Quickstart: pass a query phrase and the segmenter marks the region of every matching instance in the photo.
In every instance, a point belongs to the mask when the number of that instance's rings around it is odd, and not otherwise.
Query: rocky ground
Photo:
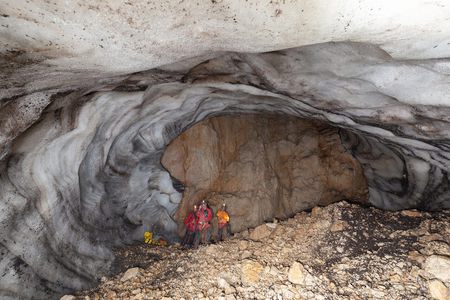
[[[92,290],[81,292],[75,296],[64,296],[65,299],[264,299],[450,299],[450,211],[427,213],[414,211],[390,212],[341,202],[322,208],[316,208],[309,212],[303,212],[285,221],[264,224],[254,229],[237,234],[228,241],[201,247],[193,250],[184,250],[178,245],[163,247],[144,245],[125,248],[119,251],[116,267],[117,275],[111,278],[103,278],[101,284]]]

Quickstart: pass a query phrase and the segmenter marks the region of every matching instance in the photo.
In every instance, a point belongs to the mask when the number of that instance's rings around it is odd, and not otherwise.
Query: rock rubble
[[[145,257],[144,252],[150,257],[158,257],[147,266],[139,270],[122,272],[111,278],[105,279],[97,288],[77,294],[76,299],[295,299],[448,299],[450,285],[448,264],[450,251],[450,211],[427,213],[414,211],[402,212],[391,212],[341,202],[322,208],[314,208],[312,212],[302,212],[289,219],[277,223],[270,236],[257,240],[251,239],[255,229],[239,233],[227,241],[186,251],[177,245],[162,247],[143,245],[135,246],[139,253],[134,262],[130,260],[122,268],[129,268]],[[131,247],[119,254],[118,260],[129,258],[135,250]],[[121,280],[131,272],[136,275],[126,281]]]

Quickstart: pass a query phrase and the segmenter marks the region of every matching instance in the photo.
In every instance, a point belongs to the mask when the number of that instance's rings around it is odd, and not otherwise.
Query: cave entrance
[[[364,203],[368,201],[367,183],[360,164],[342,145],[338,129],[321,122],[283,115],[263,114],[242,114],[215,117],[201,121],[185,131],[170,143],[160,161],[173,177],[184,185],[183,197],[175,217],[179,225],[179,235],[183,234],[183,221],[193,205],[205,199],[215,213],[223,202],[232,217],[231,230],[237,232],[259,225],[266,221],[275,218],[283,219],[301,211],[343,200]]]

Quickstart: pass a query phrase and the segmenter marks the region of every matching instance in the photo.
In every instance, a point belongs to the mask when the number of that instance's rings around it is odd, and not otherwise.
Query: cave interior
[[[5,270],[1,282],[27,282],[29,290],[21,288],[20,294],[54,291],[60,293],[89,286],[102,274],[107,273],[113,258],[111,247],[140,241],[144,231],[155,227],[166,240],[176,241],[183,232],[180,223],[192,204],[205,197],[215,206],[226,201],[234,215],[233,232],[252,227],[272,218],[285,218],[300,211],[342,200],[348,200],[389,210],[411,209],[438,210],[449,207],[448,153],[448,108],[433,106],[415,106],[400,102],[391,94],[397,91],[386,82],[379,83],[392,63],[380,49],[365,44],[347,43],[328,43],[282,51],[250,55],[230,53],[195,65],[185,73],[156,70],[133,74],[98,87],[48,93],[38,92],[5,102],[2,112],[28,109],[21,119],[7,119],[2,127],[4,140],[1,180],[2,204],[2,259]],[[408,67],[397,81],[419,82],[425,66]],[[180,194],[173,182],[180,182],[185,190]],[[328,59],[333,56],[342,57],[332,65]]]

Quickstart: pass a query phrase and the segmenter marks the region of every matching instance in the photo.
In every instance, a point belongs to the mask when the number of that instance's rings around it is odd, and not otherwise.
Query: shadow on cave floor
[[[164,253],[164,247],[160,247],[152,245],[142,244],[136,245],[130,245],[123,247],[114,249],[115,261],[113,262],[110,275],[113,276],[125,271],[130,268],[138,267],[141,268],[145,268],[153,263],[162,259],[164,254],[171,254],[169,253]],[[155,251],[155,247],[158,247],[160,251]]]
[[[228,241],[187,250],[177,245],[170,245],[165,247],[143,244],[116,249],[117,260],[114,269],[114,276],[107,278],[96,288],[78,293],[76,299],[163,299],[197,298],[202,299],[281,299],[415,299],[430,299],[431,283],[438,281],[448,290],[446,263],[450,267],[450,210],[430,213],[412,210],[399,212],[386,211],[349,203],[344,201],[324,207],[317,207],[308,212],[302,212],[289,219],[259,226],[236,234]],[[138,271],[131,279],[123,280],[125,270],[138,266]]]
[[[442,221],[449,218],[450,216],[448,211],[432,213],[406,210],[401,212],[389,211],[385,211],[365,205],[357,205],[353,203],[352,208],[341,212],[341,220],[348,229],[337,234],[332,230],[327,233],[323,243],[318,243],[317,250],[317,257],[327,258],[324,265],[319,267],[322,272],[324,266],[326,270],[347,257],[357,257],[369,253],[378,257],[390,256],[399,258],[407,256],[412,251],[422,251],[423,246],[419,240],[424,240],[423,234],[432,236],[428,240],[437,239],[433,234],[445,233],[449,226]],[[338,249],[335,254],[330,256],[327,252],[329,247]]]

